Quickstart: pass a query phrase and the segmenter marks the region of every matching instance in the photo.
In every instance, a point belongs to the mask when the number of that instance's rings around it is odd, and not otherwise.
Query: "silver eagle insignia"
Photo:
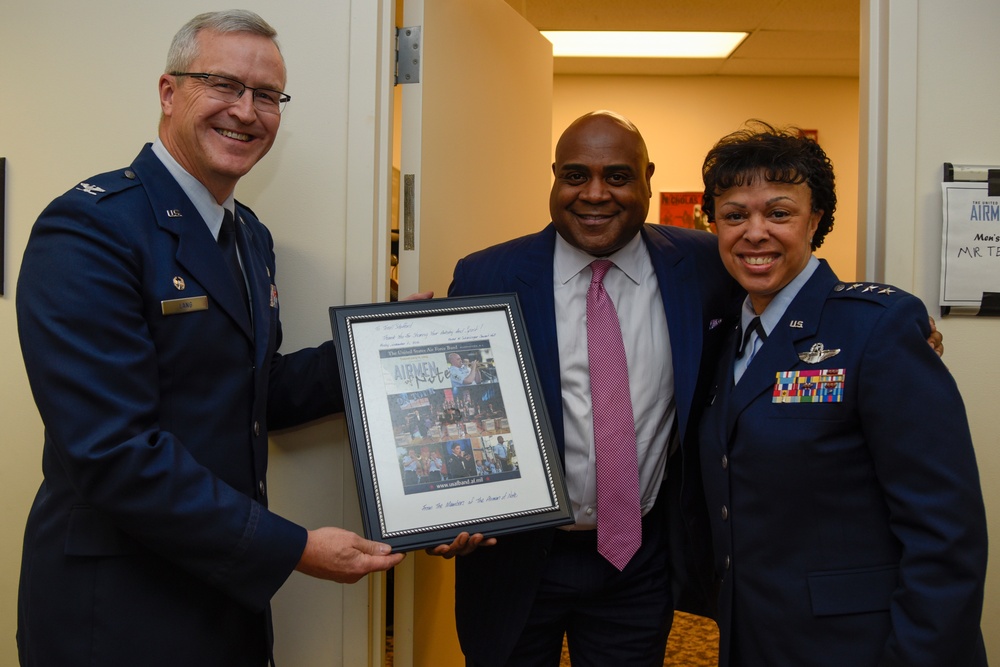
[[[89,194],[93,196],[97,196],[97,194],[106,192],[106,190],[96,185],[93,185],[85,182],[81,182],[75,189],[82,192]]]
[[[815,364],[835,356],[840,353],[841,349],[825,349],[823,343],[819,342],[813,344],[808,352],[802,352],[797,355],[804,363]]]

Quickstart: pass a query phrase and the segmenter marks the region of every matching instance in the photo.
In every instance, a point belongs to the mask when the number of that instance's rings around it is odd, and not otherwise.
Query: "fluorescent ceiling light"
[[[554,57],[612,57],[635,58],[724,58],[729,56],[748,34],[744,32],[662,32],[640,31],[543,31],[540,33],[552,42]]]

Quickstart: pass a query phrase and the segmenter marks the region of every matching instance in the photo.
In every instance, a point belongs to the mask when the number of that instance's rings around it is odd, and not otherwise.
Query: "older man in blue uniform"
[[[270,150],[280,122],[287,73],[271,27],[251,12],[234,11],[200,15],[184,26],[174,39],[159,86],[162,115],[157,142],[144,148],[130,167],[87,179],[53,202],[36,221],[25,252],[17,292],[18,327],[28,377],[45,429],[42,482],[26,525],[19,595],[17,643],[22,666],[266,665],[271,657],[269,600],[293,570],[346,583],[394,565],[403,557],[343,529],[328,527],[310,531],[267,510],[267,429],[294,425],[342,409],[333,344],[280,355],[281,331],[272,237],[252,212],[234,200],[235,184]],[[233,241],[232,264],[215,236]]]

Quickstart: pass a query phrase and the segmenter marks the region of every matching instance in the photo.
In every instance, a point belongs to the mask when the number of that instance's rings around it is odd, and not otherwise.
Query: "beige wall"
[[[836,167],[838,204],[834,230],[816,255],[826,258],[842,279],[854,279],[856,270],[855,243],[857,224],[858,140],[858,79],[850,78],[752,77],[686,77],[557,75],[554,81],[553,147],[565,127],[581,114],[597,109],[610,109],[628,116],[644,134],[651,160],[657,165],[652,181],[653,196],[648,221],[657,222],[659,214],[658,194],[662,191],[702,191],[700,167],[707,150],[722,136],[739,128],[746,119],[757,118],[778,126],[789,125],[818,130],[820,142]]]

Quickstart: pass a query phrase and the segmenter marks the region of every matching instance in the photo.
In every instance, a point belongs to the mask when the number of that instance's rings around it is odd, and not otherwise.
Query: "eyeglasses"
[[[246,90],[252,91],[252,104],[259,111],[274,114],[280,114],[291,97],[283,92],[262,88],[252,88],[237,80],[228,77],[206,73],[171,72],[171,76],[184,76],[199,79],[204,83],[213,99],[233,104],[240,100]]]

